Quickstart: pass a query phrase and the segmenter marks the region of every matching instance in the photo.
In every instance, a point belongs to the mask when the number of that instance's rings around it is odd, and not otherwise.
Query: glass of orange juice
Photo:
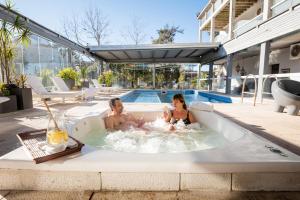
[[[52,147],[55,152],[62,151],[66,149],[68,141],[68,133],[64,123],[65,121],[64,113],[63,113],[55,112],[57,113],[53,113],[53,118],[49,116],[49,120],[47,132],[47,145]]]

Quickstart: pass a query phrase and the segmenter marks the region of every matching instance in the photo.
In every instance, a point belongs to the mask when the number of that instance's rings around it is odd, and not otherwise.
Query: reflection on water
[[[85,143],[102,149],[126,152],[149,153],[175,153],[209,149],[225,145],[228,142],[223,135],[205,127],[202,127],[197,123],[186,126],[182,122],[178,122],[176,126],[176,131],[169,131],[169,124],[160,118],[153,122],[149,122],[144,125],[144,129],[140,129],[131,127],[126,131],[117,131],[108,133],[104,130],[94,130],[88,133],[86,137],[82,140]]]

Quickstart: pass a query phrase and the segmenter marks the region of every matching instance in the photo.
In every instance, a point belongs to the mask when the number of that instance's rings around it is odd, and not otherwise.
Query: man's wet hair
[[[116,101],[120,100],[120,98],[112,98],[114,99],[110,99],[109,104],[109,105],[111,109],[112,111],[113,109],[116,105]]]

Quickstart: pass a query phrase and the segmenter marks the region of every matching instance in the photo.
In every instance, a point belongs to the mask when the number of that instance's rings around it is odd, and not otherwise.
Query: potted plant
[[[10,99],[6,102],[0,103],[0,113],[4,113],[13,112],[17,110],[17,100],[15,95],[11,95],[10,91],[7,86],[7,84],[1,83],[0,84],[0,96],[4,96]]]
[[[3,107],[5,111],[15,111],[17,107],[13,99],[17,98],[13,95],[10,95],[13,88],[16,88],[17,86],[13,84],[12,79],[13,65],[15,64],[13,63],[16,53],[16,49],[17,45],[21,43],[26,46],[28,45],[30,41],[29,37],[30,33],[29,29],[24,26],[24,21],[21,21],[19,16],[17,15],[15,19],[12,23],[8,23],[5,19],[0,19],[0,25],[1,23],[0,32],[0,60],[1,78],[2,86],[1,84],[2,90],[2,95],[8,96],[11,100],[0,105]],[[11,12],[13,5],[11,1],[5,1],[6,9],[3,10],[3,12]]]
[[[14,88],[11,88],[11,94],[16,95],[17,99],[17,106],[18,110],[22,110],[26,109],[33,108],[32,93],[32,92],[31,88],[26,88],[26,87],[25,83],[27,79],[26,75],[19,75],[15,77],[15,82],[18,87]]]
[[[67,68],[65,68],[60,71],[59,70],[58,76],[62,78],[68,87],[69,89],[73,89],[73,88],[75,85],[75,81],[78,77],[78,74],[77,73],[73,68],[69,67]]]
[[[82,66],[78,67],[79,69],[80,79],[81,87],[89,88],[89,83],[88,79],[89,67],[87,66]]]

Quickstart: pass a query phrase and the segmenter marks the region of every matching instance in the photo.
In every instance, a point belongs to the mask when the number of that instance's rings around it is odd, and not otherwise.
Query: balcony
[[[287,11],[292,8],[297,6],[300,5],[300,0],[285,0],[277,1],[279,0],[274,0],[273,2],[273,6],[271,8],[271,12],[272,12],[271,16],[274,17],[283,13]]]
[[[242,25],[238,25],[236,29],[232,32],[234,32],[234,36],[235,38],[252,29],[259,25],[263,20],[263,15],[262,14],[258,15],[252,19],[250,20],[244,20],[239,22],[242,22]]]

